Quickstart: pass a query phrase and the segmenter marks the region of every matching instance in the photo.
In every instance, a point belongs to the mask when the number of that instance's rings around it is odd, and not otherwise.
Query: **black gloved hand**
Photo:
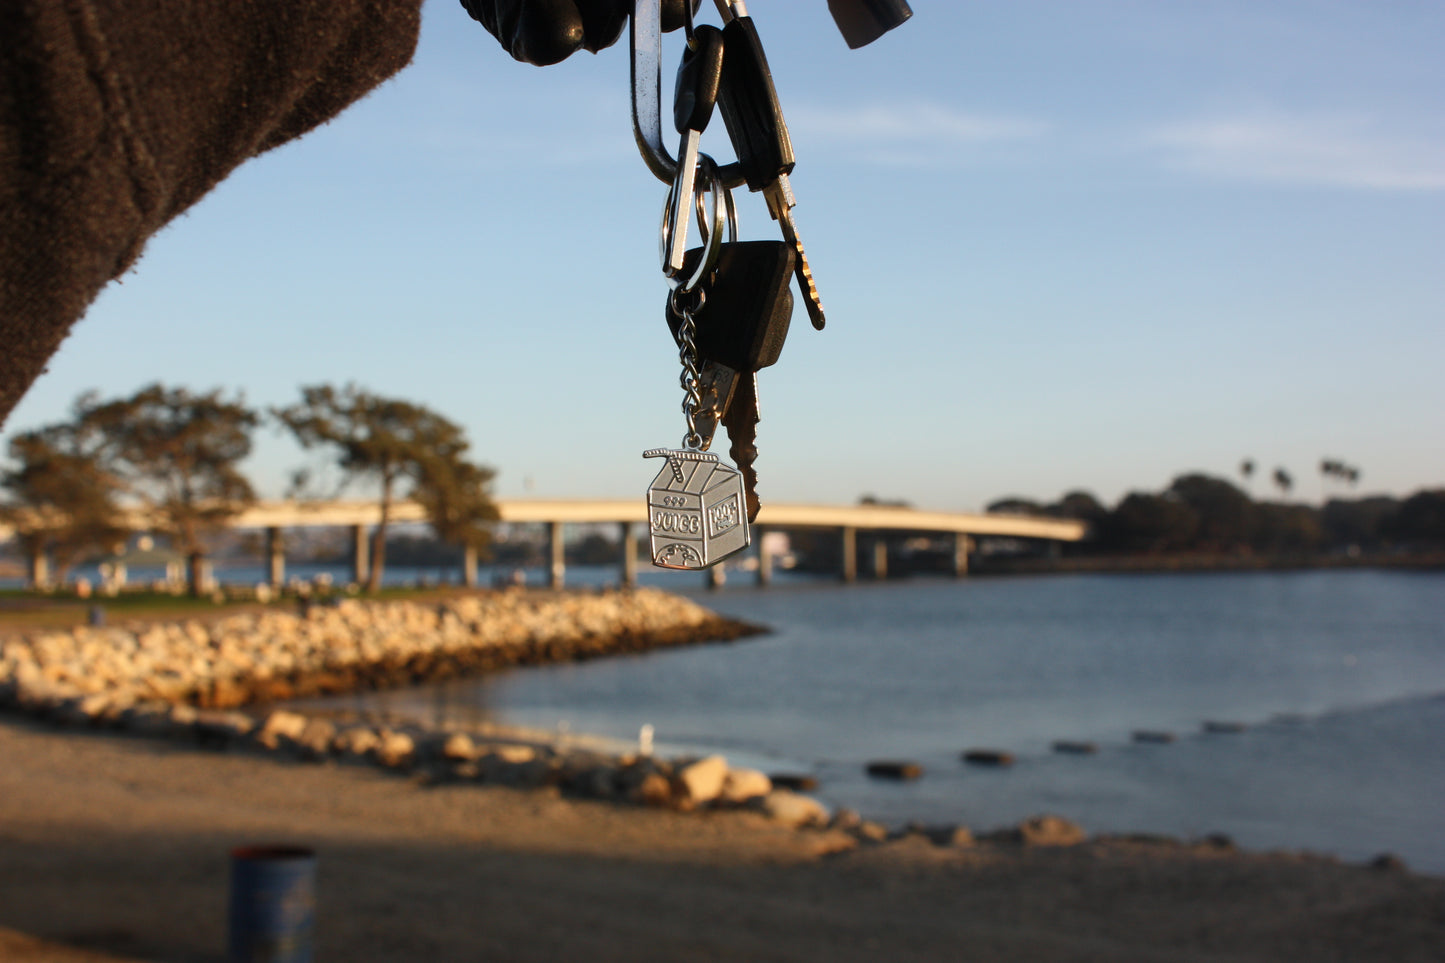
[[[632,0],[460,0],[464,10],[494,35],[515,60],[542,66],[559,62],[580,48],[595,52],[616,43],[632,9]],[[684,25],[686,13],[684,4],[690,0],[661,0],[663,31],[674,30]],[[693,11],[697,10],[700,0],[691,0]]]

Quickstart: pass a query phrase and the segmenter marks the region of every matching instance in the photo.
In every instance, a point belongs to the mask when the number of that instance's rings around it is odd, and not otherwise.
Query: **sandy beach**
[[[7,960],[223,960],[228,851],[242,843],[283,842],[310,845],[319,852],[318,943],[322,960],[1392,960],[1439,960],[1445,952],[1445,880],[1297,855],[1246,854],[1209,846],[1099,839],[1073,847],[939,846],[918,834],[871,846],[833,830],[792,830],[745,812],[682,813],[478,784],[429,786],[390,771],[337,763],[307,764],[235,749],[221,752],[107,732],[54,729],[44,722],[0,716],[0,925],[0,949]]]

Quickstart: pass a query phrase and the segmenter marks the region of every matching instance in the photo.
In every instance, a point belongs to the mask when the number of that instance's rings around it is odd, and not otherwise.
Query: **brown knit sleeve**
[[[322,123],[405,65],[412,57],[419,26],[419,0],[0,0],[0,423],[10,411],[105,284],[132,264],[150,235],[201,197],[240,163]]]

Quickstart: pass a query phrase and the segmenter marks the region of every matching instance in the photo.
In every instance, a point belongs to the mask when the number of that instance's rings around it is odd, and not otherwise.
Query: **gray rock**
[[[721,793],[728,774],[728,766],[725,758],[719,755],[713,755],[691,763],[680,768],[674,775],[674,795],[676,800],[699,804],[710,802],[718,798]]]
[[[877,822],[864,820],[852,831],[853,835],[861,841],[876,843],[885,842],[889,837],[889,832],[886,826]]]
[[[333,740],[336,735],[336,726],[328,720],[317,718],[311,718],[295,741],[302,759],[320,760],[330,757]]]
[[[813,798],[786,790],[774,790],[760,800],[760,808],[770,818],[785,825],[798,828],[826,826],[830,817],[825,807]]]
[[[657,807],[666,807],[672,804],[672,784],[670,779],[658,772],[649,772],[626,794],[629,800],[641,805]]]
[[[1032,817],[1013,827],[989,833],[986,838],[992,841],[1039,847],[1066,846],[1078,845],[1087,841],[1087,835],[1080,826],[1059,816],[1045,814]]]
[[[772,780],[764,773],[757,769],[728,769],[718,796],[718,801],[731,805],[743,805],[754,799],[765,796],[773,790]]]
[[[1016,758],[1010,753],[1000,750],[975,748],[965,751],[962,755],[962,759],[966,764],[996,767],[1002,768],[1012,766]]]
[[[935,845],[943,847],[969,847],[975,844],[974,835],[968,827],[959,825],[932,825],[924,828],[922,835],[926,836]]]
[[[480,753],[470,736],[465,733],[457,732],[447,735],[441,749],[441,756],[445,759],[455,762],[468,762],[477,758]]]
[[[170,736],[174,728],[169,712],[169,706],[152,702],[144,702],[137,704],[122,714],[122,728],[138,735],[157,737]]]
[[[266,748],[274,750],[281,745],[283,738],[295,742],[299,740],[308,723],[307,717],[294,712],[279,709],[271,712],[261,724],[254,734],[255,741]]]
[[[377,743],[371,751],[373,759],[381,765],[390,768],[406,768],[412,764],[415,751],[415,743],[410,735],[388,729],[383,729],[377,732]]]
[[[365,725],[342,730],[333,739],[331,750],[347,759],[354,761],[366,757],[381,743],[375,730]]]

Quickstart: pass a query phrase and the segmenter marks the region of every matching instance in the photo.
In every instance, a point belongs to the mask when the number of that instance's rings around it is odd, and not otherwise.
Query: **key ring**
[[[684,279],[679,271],[669,273],[668,256],[677,232],[686,233],[690,213],[688,201],[679,196],[682,170],[675,180],[665,202],[659,240],[659,253],[664,272],[671,287],[684,293],[691,293],[711,274],[716,265],[722,247],[722,231],[719,219],[725,216],[730,241],[736,241],[738,230],[736,206],[730,190],[725,186],[718,166],[708,154],[699,154],[697,172],[703,176],[694,180],[692,205],[696,210],[703,251],[698,263],[691,275]],[[711,215],[707,213],[706,198],[712,196]]]

